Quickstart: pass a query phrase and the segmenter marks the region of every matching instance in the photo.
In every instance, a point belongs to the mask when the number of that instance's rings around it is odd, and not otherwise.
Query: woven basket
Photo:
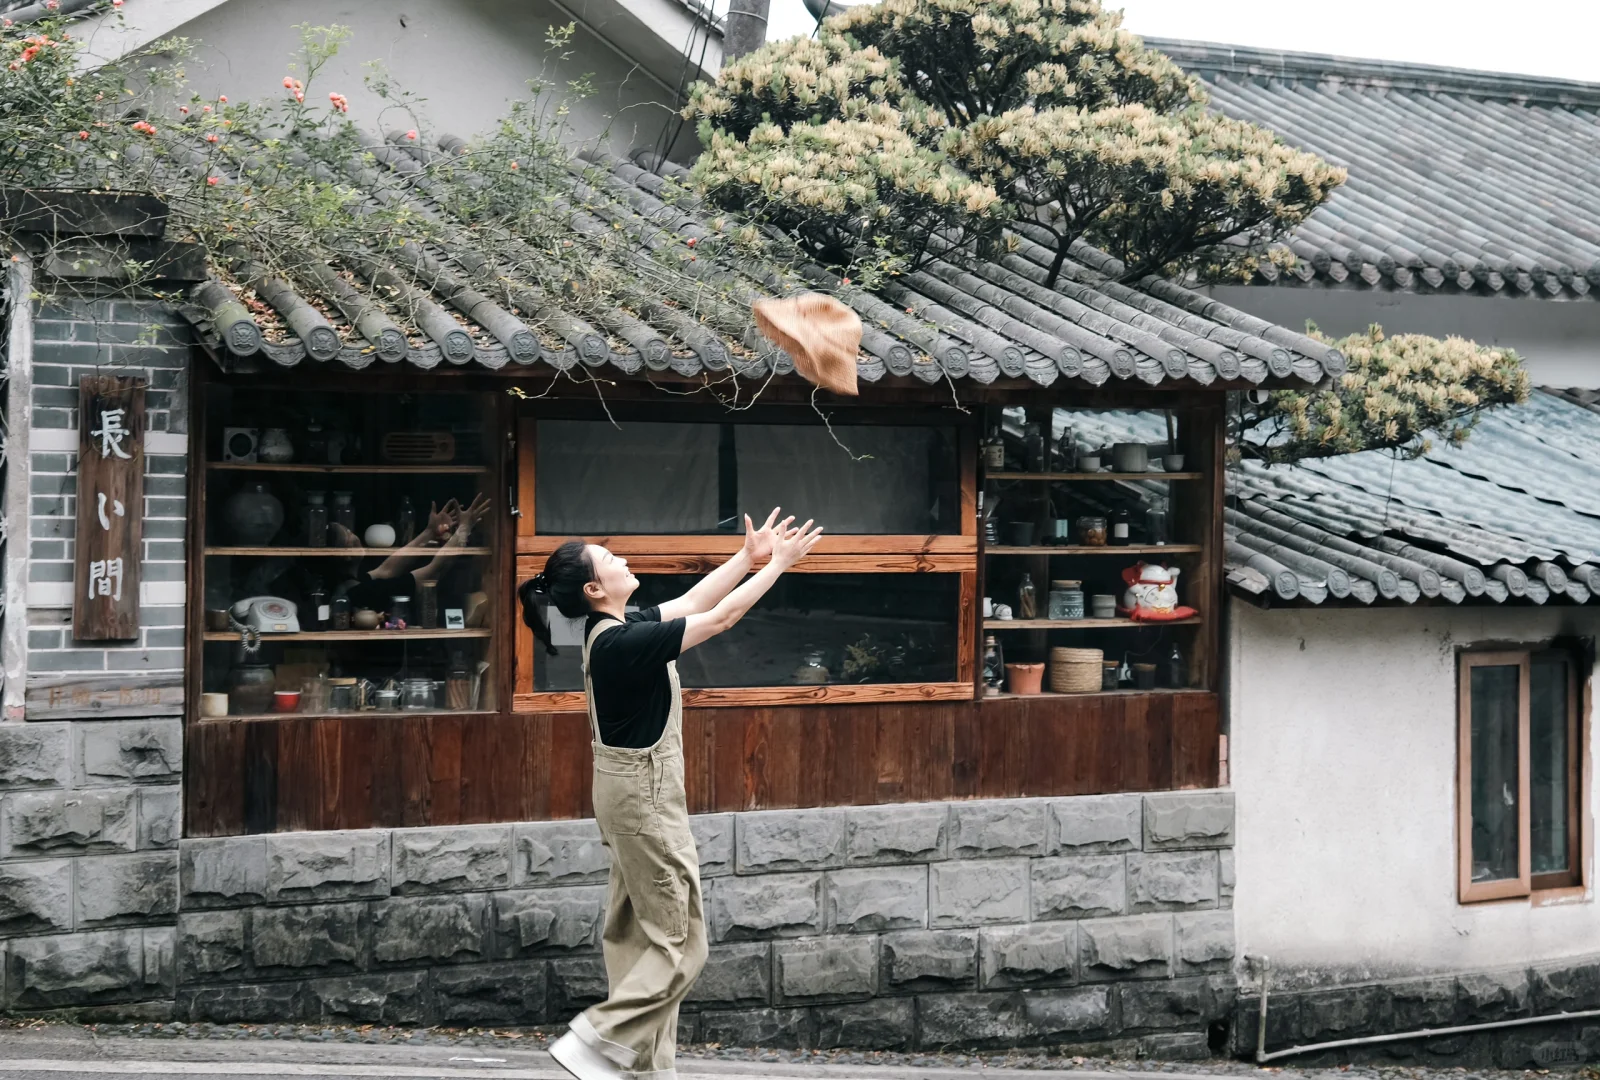
[[[1096,692],[1101,689],[1103,656],[1103,650],[1060,647],[1053,647],[1050,651],[1050,689],[1056,693],[1085,693]]]

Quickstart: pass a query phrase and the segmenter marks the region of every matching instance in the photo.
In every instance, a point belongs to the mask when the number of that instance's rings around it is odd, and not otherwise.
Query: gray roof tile
[[[1215,110],[1271,128],[1286,141],[1348,168],[1349,180],[1285,241],[1303,264],[1286,274],[1265,265],[1258,279],[1269,282],[1557,297],[1586,296],[1600,281],[1600,182],[1591,165],[1600,153],[1600,84],[1170,40],[1149,40],[1206,83]]]

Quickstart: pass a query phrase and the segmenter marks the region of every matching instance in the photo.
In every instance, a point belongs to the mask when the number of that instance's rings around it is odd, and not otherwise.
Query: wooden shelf
[[[206,724],[223,723],[231,721],[254,722],[296,719],[334,719],[358,716],[394,719],[442,716],[498,715],[495,711],[482,709],[472,710],[450,710],[437,706],[424,710],[381,710],[371,709],[334,712],[309,712],[297,710],[292,712],[269,711],[265,713],[233,714],[217,717],[198,717],[197,722]]]
[[[424,640],[446,639],[489,638],[493,631],[486,628],[455,630],[411,630],[362,630],[318,632],[304,631],[293,633],[264,633],[260,635],[263,644],[284,641],[302,642],[307,641]],[[240,631],[208,631],[203,634],[205,641],[236,642],[240,640]]]
[[[1044,691],[1038,694],[1015,694],[1007,692],[996,695],[982,695],[980,701],[998,701],[1023,700],[1041,698],[1073,698],[1077,699],[1099,697],[1145,695],[1211,694],[1211,691],[1195,688],[1165,688],[1139,689],[1135,687],[1127,687],[1114,690],[1098,690],[1079,693],[1063,693]]]
[[[1025,547],[1004,545],[989,546],[984,549],[985,555],[1108,555],[1131,554],[1193,554],[1203,552],[1201,545],[1180,544],[1162,545],[1092,546],[1029,546]]]
[[[1057,620],[1041,619],[1023,620],[1017,619],[1005,620],[987,619],[983,621],[983,630],[1050,630],[1160,628],[1168,626],[1201,624],[1205,621],[1201,615],[1193,617],[1159,622],[1136,621],[1128,618],[1088,618],[1069,620]]]
[[[408,552],[405,548],[397,546],[384,548],[358,547],[274,547],[208,546],[203,550],[206,556],[263,557],[284,556],[333,557],[385,556]],[[430,558],[436,555],[457,556],[478,556],[492,554],[492,549],[488,547],[453,547],[442,546],[412,549],[407,557]]]
[[[1002,480],[1045,481],[1126,481],[1149,480],[1202,480],[1205,474],[1198,472],[1169,472],[1123,473],[1102,471],[1090,473],[1040,473],[1018,472],[988,472],[984,479]]]
[[[289,473],[334,475],[418,475],[483,474],[489,471],[488,466],[470,465],[333,465],[226,462],[206,462],[206,469],[221,471]]]

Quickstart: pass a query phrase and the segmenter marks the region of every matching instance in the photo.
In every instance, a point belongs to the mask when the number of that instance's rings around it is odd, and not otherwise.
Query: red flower
[[[203,113],[210,113],[213,111],[212,106],[208,105],[203,106]]]
[[[697,238],[692,237],[688,238],[686,242],[687,246],[694,247],[697,243]]]
[[[88,130],[81,130],[78,134],[78,138],[81,140],[87,140],[90,136]]]
[[[179,106],[179,110],[180,114],[184,115],[188,115],[190,109],[186,106]]]
[[[847,277],[842,279],[842,283],[845,285],[851,285],[851,279]]]
[[[226,95],[219,95],[218,99],[220,103],[227,103],[228,99]]]
[[[509,166],[511,170],[516,171],[518,168],[518,162],[512,161]]]
[[[348,101],[344,95],[336,92],[330,92],[328,96],[333,107],[342,113],[347,113],[349,108]]]
[[[124,0],[111,0],[111,6],[114,8],[119,8],[123,6]]]
[[[49,10],[54,11],[59,9],[59,0],[46,0],[45,7]]]
[[[414,141],[418,138],[418,131],[415,129],[411,129],[405,132],[404,138]]]
[[[219,177],[215,176],[209,176],[206,181],[208,186],[216,186],[219,182]]]
[[[214,133],[208,133],[205,138],[206,141],[214,144],[219,142],[220,137]]]

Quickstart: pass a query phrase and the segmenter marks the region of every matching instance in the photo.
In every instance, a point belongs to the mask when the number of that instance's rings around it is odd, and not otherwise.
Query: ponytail
[[[579,618],[589,613],[590,606],[583,587],[594,579],[593,563],[583,541],[574,539],[563,542],[549,557],[543,570],[521,584],[517,590],[524,622],[533,632],[536,639],[544,644],[547,654],[556,656],[557,650],[551,640],[550,626],[540,612],[538,604],[553,605],[567,618]]]

